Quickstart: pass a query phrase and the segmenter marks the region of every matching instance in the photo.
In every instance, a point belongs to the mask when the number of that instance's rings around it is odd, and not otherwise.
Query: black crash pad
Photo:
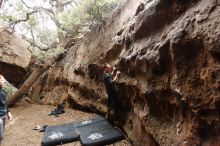
[[[100,116],[96,116],[96,117],[91,119],[82,121],[75,123],[75,127],[83,127],[94,124],[104,121],[106,121],[106,119],[104,117]]]
[[[55,126],[47,126],[47,127],[44,134],[42,142],[42,146],[51,146],[58,145],[79,140],[79,138],[82,145],[87,146],[97,146],[109,144],[113,143],[123,138],[123,135],[112,126],[104,117],[98,116],[97,117],[87,120],[79,122]]]
[[[44,134],[42,141],[42,146],[51,146],[58,145],[62,143],[65,143],[77,141],[79,139],[79,135],[76,133],[75,128],[78,127],[83,127],[100,122],[106,120],[105,118],[101,116],[97,116],[97,117],[91,119],[78,122],[66,124],[53,126],[47,126],[47,127]]]
[[[79,136],[80,134],[80,141],[82,145],[87,146],[98,146],[105,145],[117,142],[119,140],[123,139],[123,134],[117,130],[104,118],[104,119],[94,122],[91,124],[84,126],[82,126],[76,127],[76,132]]]
[[[65,143],[76,141],[79,139],[79,135],[76,133],[75,128],[75,123],[69,123],[71,124],[67,124],[56,126],[47,126],[47,127],[44,134],[41,146],[50,146],[59,145]]]
[[[100,131],[99,131],[83,134],[80,135],[80,141],[83,146],[99,146],[104,145],[111,144],[123,139],[124,137],[119,131],[114,128],[110,128],[112,129],[108,129]]]
[[[102,131],[107,129],[111,129],[113,128],[111,124],[106,120],[103,120],[89,125],[78,127],[76,127],[76,133],[79,135],[93,132]]]

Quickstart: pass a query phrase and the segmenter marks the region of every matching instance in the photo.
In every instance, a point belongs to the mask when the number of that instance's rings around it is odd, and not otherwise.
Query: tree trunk
[[[51,58],[48,62],[40,66],[35,70],[34,70],[28,78],[21,86],[19,90],[9,98],[8,102],[8,106],[13,106],[23,95],[27,93],[30,88],[39,77],[46,71],[56,62],[60,60],[64,57],[65,52],[63,53],[61,53],[57,55],[56,56]]]

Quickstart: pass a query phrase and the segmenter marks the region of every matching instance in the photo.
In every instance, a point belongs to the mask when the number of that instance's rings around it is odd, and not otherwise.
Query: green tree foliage
[[[95,28],[100,28],[101,25],[105,24],[106,19],[116,5],[118,1],[116,0],[59,0],[7,0],[2,6],[0,10],[0,27],[11,27],[15,29],[15,31],[32,44],[34,44],[34,50],[35,54],[42,54],[37,52],[37,47],[44,51],[46,50],[41,48],[54,48],[53,44],[60,41],[60,39],[66,36],[71,36],[76,37],[81,36]]]
[[[16,88],[10,84],[10,83],[6,81],[4,87],[3,85],[3,89],[5,92],[7,97],[11,96],[17,89],[18,88]]]
[[[71,30],[71,33],[80,35],[80,33],[85,33],[96,27],[99,27],[104,24],[111,11],[114,9],[117,3],[117,1],[115,0],[82,0],[78,6],[72,9],[70,9],[64,12],[59,15],[59,18],[63,27],[69,29],[67,30]]]

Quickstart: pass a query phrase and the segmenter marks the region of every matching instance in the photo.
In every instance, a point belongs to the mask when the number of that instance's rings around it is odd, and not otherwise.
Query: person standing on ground
[[[5,91],[3,91],[4,78],[1,74],[0,77],[0,145],[3,138],[4,131],[6,119],[7,117],[10,121],[12,118],[12,116],[10,112],[9,111],[7,103],[7,99],[6,96]]]
[[[107,103],[108,108],[107,119],[108,117],[109,111],[113,110],[113,114],[116,122],[117,120],[118,122],[119,115],[118,111],[118,107],[119,103],[118,96],[116,88],[115,83],[119,78],[120,74],[120,71],[119,71],[115,68],[108,64],[105,64],[104,67],[104,82],[106,89],[106,91],[108,95],[108,105]]]

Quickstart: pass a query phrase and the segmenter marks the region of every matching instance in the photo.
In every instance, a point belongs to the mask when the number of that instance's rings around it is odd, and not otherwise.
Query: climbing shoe
[[[43,127],[39,129],[39,132],[45,132],[47,125],[43,125],[45,126],[41,126]]]
[[[56,115],[60,114],[65,113],[64,106],[62,104],[58,104],[56,109],[48,114],[49,116],[52,115]]]

